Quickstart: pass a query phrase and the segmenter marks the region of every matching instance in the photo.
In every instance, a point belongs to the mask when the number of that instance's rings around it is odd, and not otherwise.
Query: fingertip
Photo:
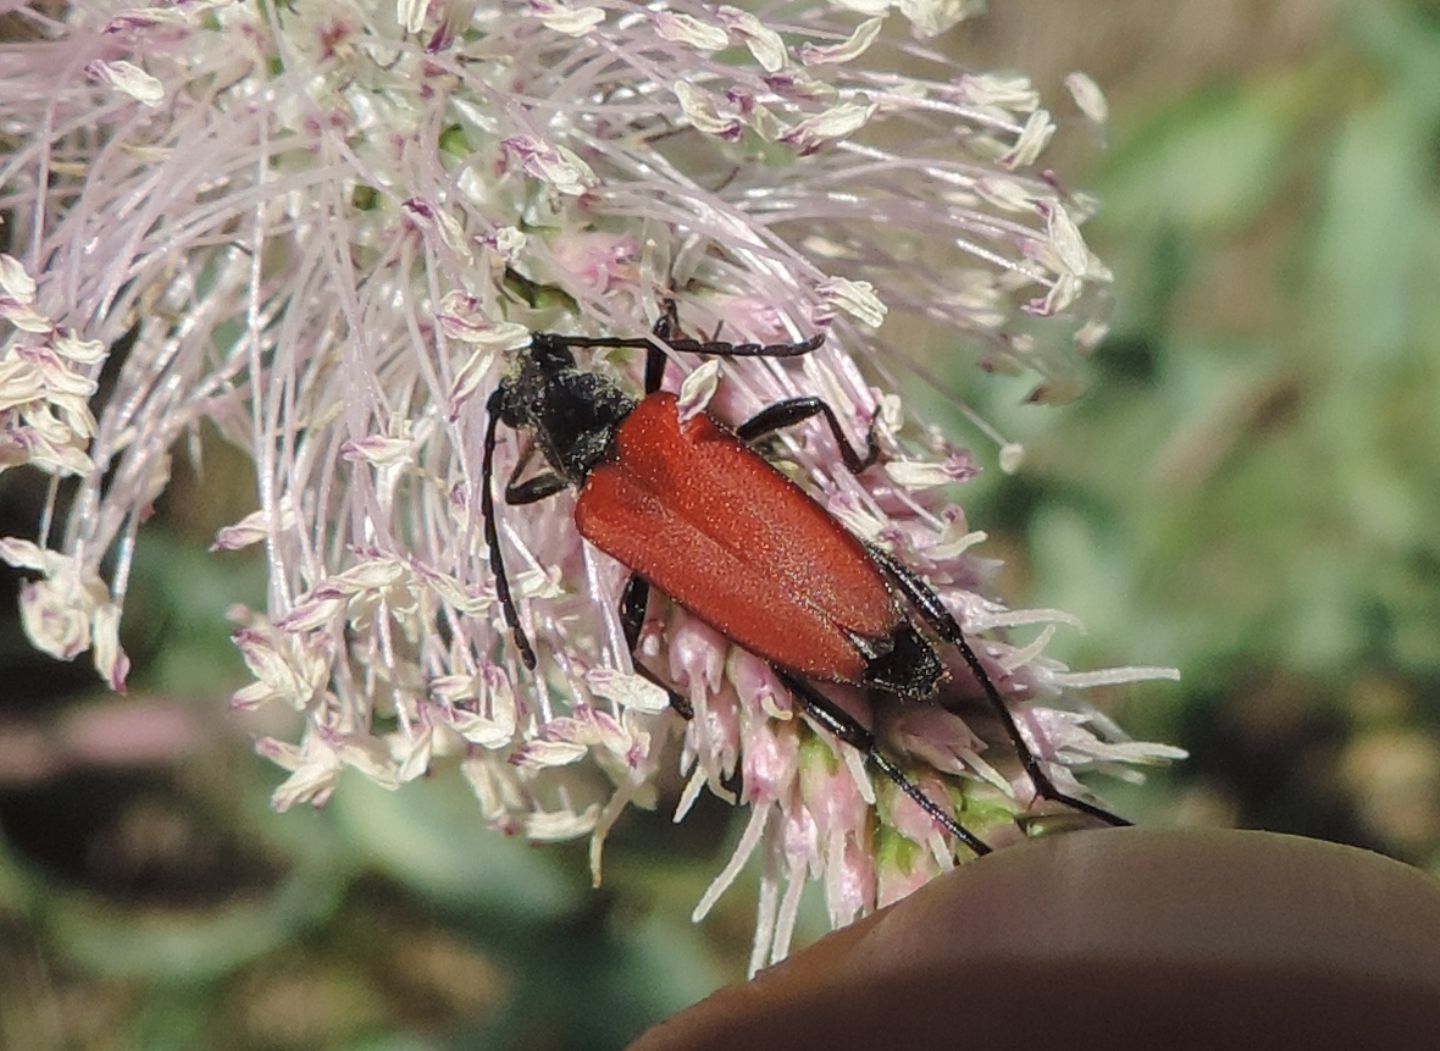
[[[827,938],[744,986],[731,987],[646,1034],[636,1049],[847,1047],[972,1043],[1032,1049],[1047,1040],[1126,1047],[1309,1046],[1421,1047],[1440,1029],[1440,883],[1423,873],[1366,851],[1292,837],[1249,832],[1116,829],[1053,837],[1008,849],[942,877],[897,905]]]

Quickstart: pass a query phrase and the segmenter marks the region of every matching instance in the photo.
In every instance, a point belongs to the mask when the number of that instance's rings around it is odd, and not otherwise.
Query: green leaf
[[[354,849],[391,876],[436,901],[461,907],[486,909],[518,918],[553,916],[575,905],[584,889],[560,867],[562,847],[550,851],[530,845],[520,837],[507,837],[485,826],[474,796],[465,788],[457,771],[449,770],[434,778],[413,782],[392,793],[356,776],[347,777],[329,805]]]
[[[1112,157],[1102,171],[1097,190],[1105,204],[1101,222],[1106,226],[1135,232],[1137,228],[1178,225],[1193,233],[1231,229],[1250,222],[1271,200],[1279,186],[1287,146],[1297,130],[1297,111],[1289,85],[1278,83],[1256,87],[1229,86],[1188,97],[1154,115]]]

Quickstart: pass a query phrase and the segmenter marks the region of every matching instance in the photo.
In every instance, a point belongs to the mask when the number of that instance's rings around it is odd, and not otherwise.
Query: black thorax
[[[639,403],[605,375],[578,369],[572,352],[552,334],[536,334],[517,374],[500,381],[499,417],[508,427],[529,429],[548,464],[572,486],[580,486],[594,468],[612,456],[615,436],[621,423]]]

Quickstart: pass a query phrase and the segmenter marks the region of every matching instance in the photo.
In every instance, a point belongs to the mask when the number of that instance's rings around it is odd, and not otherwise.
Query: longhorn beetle
[[[980,855],[991,849],[919,789],[879,747],[874,734],[813,684],[818,681],[868,687],[914,702],[933,702],[945,672],[934,648],[901,603],[902,598],[940,640],[956,647],[996,713],[1039,795],[1115,826],[1131,823],[1094,804],[1061,792],[1031,753],[1009,709],[951,614],[928,584],[892,555],[857,539],[806,493],[747,445],[779,429],[821,415],[828,426],[850,471],[860,473],[879,455],[871,430],[863,456],[849,444],[832,409],[817,397],[799,397],[772,404],[732,432],[705,412],[681,422],[676,395],[660,390],[667,345],[672,351],[734,358],[802,356],[821,346],[823,333],[797,343],[766,345],[678,338],[674,301],[667,302],[649,338],[621,338],[535,333],[515,368],[489,396],[483,449],[481,511],[497,595],[525,665],[533,669],[536,660],[511,596],[499,542],[493,494],[493,461],[499,424],[531,433],[533,442],[505,485],[506,504],[533,503],[571,486],[580,490],[574,513],[580,535],[633,571],[618,608],[626,643],[633,656],[653,586],[728,638],[766,661],[815,723],[860,752],[958,840]],[[578,368],[573,350],[595,348],[645,349],[645,396],[638,401],[607,376]],[[689,718],[689,704],[636,661],[636,671],[666,690],[676,711]],[[550,468],[522,482],[520,476],[537,446]]]

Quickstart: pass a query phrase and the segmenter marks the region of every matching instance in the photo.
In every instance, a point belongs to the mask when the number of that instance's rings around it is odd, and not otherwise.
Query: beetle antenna
[[[752,342],[739,344],[723,341],[702,341],[686,338],[666,340],[670,348],[678,352],[721,357],[764,357],[785,358],[803,356],[819,348],[825,342],[825,333],[821,332],[805,340],[791,343],[761,344]],[[655,345],[652,337],[597,337],[547,333],[536,333],[534,338],[542,337],[562,346],[573,349],[648,349]]]
[[[647,395],[661,391],[665,368],[668,359],[661,345],[655,339],[651,339],[647,348],[644,376],[644,390]],[[671,335],[678,327],[678,315],[675,300],[667,296],[652,329],[652,335],[661,341],[669,342]]]
[[[662,341],[675,352],[724,357],[763,357],[784,358],[804,356],[819,348],[826,338],[822,331],[805,340],[789,343],[762,344],[753,342],[735,343],[718,339],[720,328],[709,341],[675,337],[678,326],[678,314],[674,298],[666,297],[649,337],[597,337],[548,333],[534,334],[536,339],[542,338],[571,349],[645,349],[651,352],[652,362],[657,352],[663,355],[663,349],[656,340]],[[647,363],[647,380],[654,365]]]
[[[699,341],[691,339],[670,339],[669,344],[672,349],[680,353],[689,353],[707,356],[788,358],[807,355],[820,347],[825,342],[825,332],[820,332],[805,340],[791,343],[770,344],[746,343],[739,344],[723,341]]]
[[[488,418],[483,447],[481,479],[481,509],[484,535],[487,543],[490,566],[495,580],[496,592],[505,619],[527,669],[533,670],[537,664],[535,654],[522,628],[509,586],[499,541],[492,488],[493,484],[493,464],[503,393],[498,387],[487,400],[486,409]]]
[[[971,673],[980,685],[989,703],[999,718],[1038,796],[1062,804],[1113,826],[1130,826],[1133,822],[1104,808],[1061,791],[1055,785],[1025,741],[1012,713],[953,616],[927,584],[911,570],[888,553],[871,546],[870,553],[896,582],[908,600],[943,640],[956,646]]]

